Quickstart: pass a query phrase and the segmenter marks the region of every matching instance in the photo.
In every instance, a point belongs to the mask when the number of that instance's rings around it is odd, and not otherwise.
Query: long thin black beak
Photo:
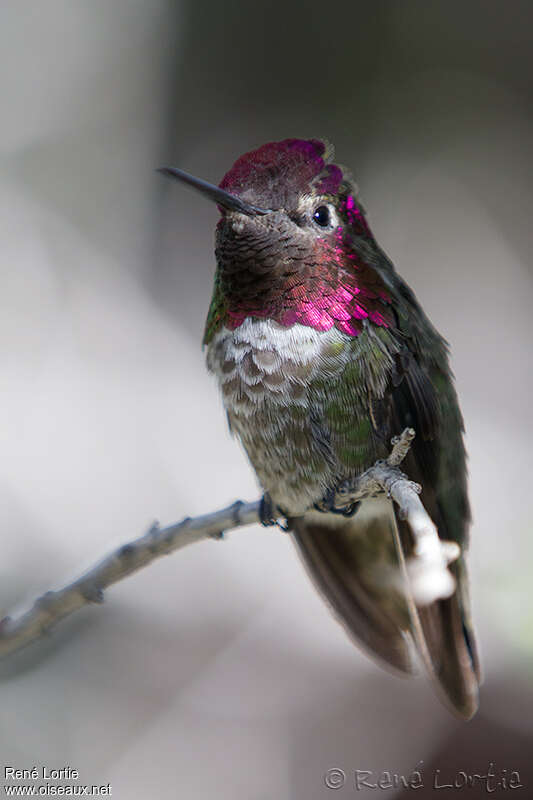
[[[171,178],[188,184],[221,206],[226,209],[240,212],[249,216],[264,215],[270,212],[270,209],[265,209],[254,206],[227,192],[214,185],[174,167],[162,167],[156,171]]]

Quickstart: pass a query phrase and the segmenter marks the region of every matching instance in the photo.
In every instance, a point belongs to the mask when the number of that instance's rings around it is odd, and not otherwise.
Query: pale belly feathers
[[[321,393],[316,391],[317,378],[327,378],[335,382],[353,354],[347,344],[350,338],[334,328],[326,332],[319,332],[307,326],[296,324],[287,329],[275,321],[248,318],[235,330],[221,329],[208,346],[207,367],[217,377],[232,432],[240,438],[262,486],[282,510],[293,515],[301,514],[323,497],[339,478],[339,467],[321,427]]]

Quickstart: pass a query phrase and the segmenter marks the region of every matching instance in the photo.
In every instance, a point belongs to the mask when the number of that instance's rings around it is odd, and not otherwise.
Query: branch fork
[[[427,605],[437,600],[451,596],[456,588],[455,579],[447,567],[460,556],[461,551],[457,542],[441,540],[434,524],[420,500],[421,486],[411,480],[398,468],[408,453],[416,432],[411,428],[406,428],[401,435],[392,439],[392,449],[387,459],[378,462],[353,481],[345,482],[338,487],[335,503],[342,507],[368,496],[376,496],[384,493],[398,506],[400,518],[406,521],[413,535],[414,543],[413,555],[406,562],[408,588],[416,605]]]

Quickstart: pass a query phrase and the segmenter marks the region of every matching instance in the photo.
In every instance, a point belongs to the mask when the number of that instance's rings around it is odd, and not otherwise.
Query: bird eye
[[[324,205],[320,205],[322,206],[317,207],[313,214],[313,221],[321,227],[327,227],[331,222],[331,216],[329,208]]]

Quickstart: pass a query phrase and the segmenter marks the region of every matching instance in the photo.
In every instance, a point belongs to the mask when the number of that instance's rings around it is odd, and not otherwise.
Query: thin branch
[[[105,589],[162,556],[204,539],[222,539],[224,532],[259,522],[260,502],[246,503],[238,501],[227,508],[162,528],[155,524],[147,533],[130,543],[123,545],[79,578],[58,591],[49,591],[36,600],[30,610],[16,618],[6,617],[0,621],[0,658],[18,650],[48,632],[58,622],[89,603],[103,603]],[[423,604],[452,594],[456,584],[446,566],[460,555],[457,543],[440,541],[435,527],[419,499],[420,487],[410,481],[398,468],[408,451],[415,432],[407,428],[395,441],[387,461],[378,462],[354,481],[338,486],[335,504],[341,506],[347,506],[356,501],[385,492],[399,507],[399,512],[409,525],[415,541],[414,555],[407,564],[410,587],[416,603]]]
[[[454,593],[456,584],[454,578],[447,566],[459,557],[461,551],[457,542],[441,540],[434,524],[419,498],[421,491],[420,485],[411,481],[407,477],[398,467],[407,454],[415,434],[414,429],[405,429],[400,436],[392,440],[393,448],[388,458],[384,461],[378,462],[353,481],[346,481],[338,487],[335,502],[339,507],[350,504],[365,497],[376,495],[383,492],[398,505],[400,517],[406,521],[414,538],[414,547],[413,556],[407,560],[406,565],[409,588],[416,605],[426,605],[438,599],[449,597]]]
[[[186,518],[180,522],[161,529],[156,523],[141,537],[120,547],[79,578],[60,590],[47,592],[36,600],[30,610],[16,619],[6,617],[0,621],[0,658],[23,647],[48,632],[58,622],[84,606],[93,603],[103,603],[105,589],[149,564],[156,559],[188,545],[208,538],[221,539],[225,531],[259,522],[259,501],[246,504],[240,501],[219,511],[194,518]]]

